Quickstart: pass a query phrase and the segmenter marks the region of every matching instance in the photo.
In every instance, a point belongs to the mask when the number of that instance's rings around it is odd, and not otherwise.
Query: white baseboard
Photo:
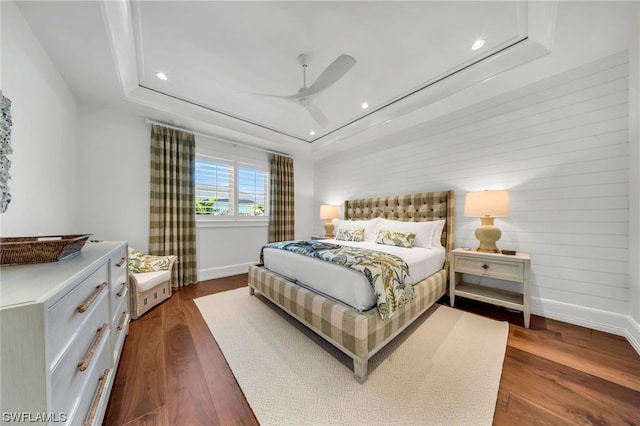
[[[640,355],[640,324],[636,321],[629,315],[629,328],[627,333],[625,336],[630,343]]]
[[[230,276],[234,275],[243,274],[248,272],[248,266],[257,263],[255,262],[251,262],[242,264],[228,265],[214,268],[202,269],[198,271],[198,281],[202,281]]]
[[[624,336],[636,351],[640,354],[640,325],[629,315],[614,313],[586,307],[534,297],[531,297],[531,312],[537,315],[617,335]]]

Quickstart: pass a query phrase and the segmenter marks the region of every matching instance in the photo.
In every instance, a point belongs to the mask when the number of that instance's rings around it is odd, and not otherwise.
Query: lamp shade
[[[466,193],[464,215],[466,217],[483,217],[487,216],[494,217],[508,217],[510,213],[510,207],[509,192],[505,190],[485,190],[483,191]]]
[[[338,206],[334,205],[322,205],[320,208],[320,218],[323,219],[331,219],[338,218]]]

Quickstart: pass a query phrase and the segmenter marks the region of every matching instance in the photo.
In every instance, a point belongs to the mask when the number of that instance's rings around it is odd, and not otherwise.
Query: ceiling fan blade
[[[310,87],[303,90],[297,94],[289,97],[300,98],[310,96],[323,90],[334,84],[348,72],[357,62],[354,58],[346,54],[342,54],[327,67]]]
[[[289,100],[295,100],[299,98],[298,94],[289,95],[287,96],[270,94],[260,93],[253,93],[253,95],[263,97],[277,98]]]
[[[319,108],[312,103],[308,103],[305,107],[315,121],[323,127],[327,127],[328,123],[328,121],[326,117],[319,109]]]
[[[313,96],[315,94],[329,87],[335,83],[341,78],[358,62],[352,57],[350,55],[342,54],[329,65],[320,75],[312,85],[308,88],[304,87],[297,93],[290,95],[277,95],[257,93],[254,95],[279,98],[294,101]]]

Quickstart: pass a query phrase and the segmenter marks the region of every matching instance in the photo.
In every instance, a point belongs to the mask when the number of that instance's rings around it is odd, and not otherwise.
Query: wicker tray
[[[91,234],[77,234],[73,235],[49,236],[18,237],[0,238],[0,264],[4,266],[11,265],[19,265],[52,262],[68,258],[79,254],[86,241]]]

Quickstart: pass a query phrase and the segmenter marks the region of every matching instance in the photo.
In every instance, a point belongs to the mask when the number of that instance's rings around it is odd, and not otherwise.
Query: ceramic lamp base
[[[334,233],[335,226],[332,221],[332,219],[327,219],[327,221],[324,226],[325,232],[325,237],[333,238],[334,236],[333,231]]]
[[[480,218],[481,220],[481,225],[475,231],[475,235],[479,242],[479,246],[475,251],[493,253],[498,253],[501,251],[497,248],[496,243],[501,237],[501,233],[500,229],[494,226],[494,217],[485,216]]]

